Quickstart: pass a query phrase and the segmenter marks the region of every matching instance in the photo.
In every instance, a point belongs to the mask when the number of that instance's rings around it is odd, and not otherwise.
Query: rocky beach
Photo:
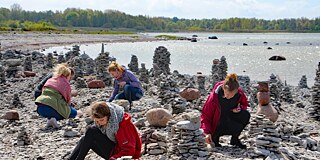
[[[170,159],[200,159],[239,159],[275,159],[294,160],[298,159],[315,160],[320,159],[320,61],[316,72],[315,84],[307,84],[305,75],[301,79],[298,86],[288,85],[277,76],[272,74],[269,79],[265,79],[268,90],[259,90],[259,83],[247,76],[239,76],[240,85],[247,95],[250,105],[248,109],[251,114],[250,122],[240,137],[247,149],[234,148],[229,144],[230,136],[224,136],[219,140],[223,147],[216,147],[206,144],[200,128],[200,114],[203,106],[214,84],[224,79],[228,72],[228,59],[219,56],[207,61],[212,61],[211,74],[205,75],[199,72],[195,75],[180,74],[178,70],[170,70],[170,51],[164,46],[159,46],[153,52],[153,68],[146,68],[144,63],[139,63],[139,57],[132,55],[131,61],[124,65],[135,73],[141,82],[145,93],[142,99],[133,103],[133,108],[129,110],[129,102],[120,100],[114,102],[123,107],[132,115],[132,120],[138,129],[143,143],[142,160],[155,159],[163,160]],[[97,58],[93,59],[85,54],[81,54],[78,45],[92,43],[134,42],[141,41],[155,41],[155,38],[142,35],[92,35],[28,33],[23,34],[19,33],[7,32],[0,35],[1,46],[0,59],[0,155],[1,159],[15,160],[30,159],[64,159],[72,151],[80,137],[84,135],[86,128],[92,121],[86,114],[79,118],[59,121],[60,129],[45,128],[46,120],[37,114],[34,102],[34,89],[38,82],[48,73],[52,71],[52,67],[59,63],[66,62],[75,69],[76,77],[71,82],[74,94],[73,101],[77,104],[76,108],[86,113],[91,103],[95,101],[106,101],[112,93],[112,79],[105,68],[113,59],[107,49],[102,48]],[[38,50],[66,44],[76,45],[68,52],[63,54],[52,53],[45,55]],[[258,109],[265,106],[271,106],[277,111],[277,117],[273,119],[264,114],[256,114]],[[95,153],[91,152],[85,159],[101,159]],[[261,95],[268,95],[267,103],[262,103]]]

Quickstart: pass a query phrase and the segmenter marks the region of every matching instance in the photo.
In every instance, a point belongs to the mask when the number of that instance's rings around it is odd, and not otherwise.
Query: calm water
[[[253,80],[267,80],[272,73],[279,75],[282,80],[286,80],[290,84],[296,86],[303,75],[307,76],[309,87],[313,85],[317,66],[320,61],[320,34],[275,34],[231,33],[181,33],[177,34],[171,33],[147,33],[153,36],[161,34],[166,34],[189,37],[195,34],[198,35],[198,42],[194,43],[187,41],[170,41],[123,43],[109,43],[105,45],[105,51],[110,52],[110,55],[116,57],[119,63],[126,65],[130,62],[132,53],[138,56],[139,63],[146,63],[147,69],[151,68],[154,51],[158,46],[165,46],[171,54],[171,70],[177,70],[181,73],[194,74],[199,71],[205,74],[210,74],[213,59],[220,59],[222,55],[226,57],[228,65],[228,72],[234,72],[240,75],[248,75]],[[81,45],[80,49],[82,54],[84,50],[91,58],[96,58],[101,49],[101,44],[95,44]],[[269,61],[269,56],[280,55],[286,57],[287,61]],[[48,49],[46,52],[58,51],[58,53],[67,51],[62,48],[71,46],[62,46]],[[209,36],[217,36],[219,40],[211,40],[207,38]],[[243,46],[243,43],[247,43],[249,46]],[[273,47],[269,51],[267,47]],[[268,42],[266,45],[264,42]]]

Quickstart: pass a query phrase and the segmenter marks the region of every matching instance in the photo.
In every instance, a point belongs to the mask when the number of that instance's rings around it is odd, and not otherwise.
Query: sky
[[[233,17],[266,19],[299,18],[303,17],[312,18],[320,17],[320,0],[0,0],[0,7],[10,8],[11,4],[18,3],[24,10],[35,11],[43,11],[50,10],[54,11],[58,10],[62,11],[67,8],[72,8],[91,9],[105,11],[103,10],[111,9],[121,11],[131,15],[141,15],[153,17],[174,17],[192,19],[207,19],[216,18],[220,19]]]

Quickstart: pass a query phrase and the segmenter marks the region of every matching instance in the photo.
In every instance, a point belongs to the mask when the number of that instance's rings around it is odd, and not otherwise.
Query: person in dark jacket
[[[231,139],[230,144],[244,149],[246,146],[242,144],[239,138],[242,131],[246,126],[249,122],[250,117],[250,113],[246,110],[248,106],[248,102],[246,97],[244,93],[240,87],[237,79],[237,75],[233,73],[234,74],[228,74],[224,81],[220,82],[215,85],[206,102],[204,105],[201,115],[201,127],[204,131],[204,135],[207,143],[211,144],[213,142],[216,147],[221,147],[219,140],[220,136],[227,135],[232,135]]]
[[[90,149],[91,149],[100,156],[105,159],[113,160],[125,156],[131,156],[132,159],[139,159],[141,150],[142,144],[140,137],[136,128],[131,120],[131,116],[127,113],[126,113],[122,107],[112,103],[102,101],[96,102],[91,105],[91,115],[94,120],[95,124],[87,129],[86,133],[80,140],[69,157],[69,160],[83,160],[86,156]]]
[[[123,99],[128,100],[130,104],[130,109],[132,105],[132,101],[135,101],[140,99],[143,95],[143,93],[140,81],[134,76],[132,72],[128,70],[123,66],[120,65],[115,62],[113,62],[108,66],[108,71],[115,80],[114,81],[114,90],[111,97],[110,97],[108,101],[111,102],[115,99]],[[121,88],[124,92],[118,93]]]

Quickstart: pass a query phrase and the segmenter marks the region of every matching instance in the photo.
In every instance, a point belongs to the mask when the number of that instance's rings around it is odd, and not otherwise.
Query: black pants
[[[219,139],[220,136],[227,135],[232,135],[233,138],[238,138],[243,130],[249,122],[250,118],[250,113],[246,110],[242,110],[238,113],[234,113],[232,111],[228,116],[224,117],[221,117],[216,130],[212,138],[215,139]],[[225,115],[220,115],[223,116]]]
[[[105,159],[109,159],[112,151],[115,146],[115,143],[109,139],[106,135],[102,134],[102,132],[96,127],[92,126],[87,129],[87,130],[84,137],[82,137],[73,151],[69,159],[72,160],[83,160],[89,151],[91,149],[100,156]]]

